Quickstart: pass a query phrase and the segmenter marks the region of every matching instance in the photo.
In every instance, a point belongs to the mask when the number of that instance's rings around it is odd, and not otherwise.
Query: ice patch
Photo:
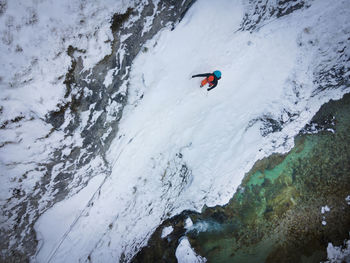
[[[114,73],[115,75],[115,69],[110,69],[107,73],[105,79],[103,83],[106,86],[104,87],[108,87],[111,83],[112,85],[113,77]]]
[[[192,220],[188,217],[185,222],[185,229],[188,229],[186,230],[190,229],[193,225],[193,224]]]
[[[345,200],[349,206],[350,204],[350,195],[346,197]]]
[[[176,250],[176,252],[175,254],[178,261],[178,263],[201,263],[206,262],[208,261],[204,258],[196,254],[192,248],[191,247],[189,242],[187,238],[182,238]]]
[[[167,226],[169,227],[165,227],[162,232],[161,237],[161,238],[165,238],[166,237],[171,233],[172,233],[173,229],[173,227],[171,226]]]
[[[330,209],[327,205],[322,207],[321,208],[321,213],[324,214],[325,212],[329,212],[330,210]]]
[[[333,246],[332,242],[328,244],[327,251],[327,255],[328,261],[324,262],[325,263],[335,263],[346,262],[350,262],[350,240],[348,240],[344,242],[344,246]]]

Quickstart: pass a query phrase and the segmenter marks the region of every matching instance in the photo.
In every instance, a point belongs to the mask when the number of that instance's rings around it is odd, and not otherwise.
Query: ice
[[[187,218],[185,222],[185,227],[186,229],[190,229],[193,225],[193,223],[191,219],[189,218]]]
[[[345,200],[349,206],[350,204],[350,195],[346,197]]]
[[[330,209],[327,205],[322,207],[321,208],[321,213],[324,214],[325,212],[329,212],[330,210]]]
[[[178,261],[178,263],[201,263],[206,262],[208,261],[204,258],[196,254],[191,247],[189,242],[187,238],[182,238],[176,250],[176,257]]]
[[[169,227],[165,227],[162,232],[161,237],[161,238],[165,238],[166,237],[171,233],[172,233],[173,229],[173,227],[171,226],[167,226]]]
[[[331,243],[328,243],[327,251],[327,255],[328,261],[325,262],[332,263],[345,262],[349,262],[350,258],[350,240],[348,240],[344,242],[344,246],[335,246]]]
[[[90,204],[89,201],[103,181],[104,177],[102,176],[95,176],[83,190],[69,199],[58,203],[36,222],[36,232],[39,236],[40,243],[36,258],[37,262],[49,262],[55,254],[57,248],[59,250],[60,242],[64,240],[65,236],[70,228],[74,226],[80,216],[88,216],[83,212],[86,212],[86,206]],[[45,236],[44,242],[42,242],[42,236],[49,232],[52,234],[49,236]],[[86,229],[87,233],[93,229]]]

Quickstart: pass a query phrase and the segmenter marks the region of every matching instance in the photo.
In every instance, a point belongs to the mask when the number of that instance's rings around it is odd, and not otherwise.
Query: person
[[[202,80],[201,83],[200,87],[202,87],[206,85],[207,84],[209,84],[209,88],[207,90],[209,91],[213,89],[217,86],[218,82],[221,78],[221,72],[217,70],[212,73],[208,73],[193,75],[192,78],[199,77],[204,77],[206,78]]]

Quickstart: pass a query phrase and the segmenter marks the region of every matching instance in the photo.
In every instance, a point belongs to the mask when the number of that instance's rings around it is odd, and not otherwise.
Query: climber
[[[212,73],[208,73],[202,74],[193,75],[192,78],[197,77],[207,77],[201,81],[201,83],[200,87],[202,87],[208,83],[209,84],[209,88],[207,90],[209,91],[217,86],[219,78],[220,80],[221,78],[221,72],[217,70]]]

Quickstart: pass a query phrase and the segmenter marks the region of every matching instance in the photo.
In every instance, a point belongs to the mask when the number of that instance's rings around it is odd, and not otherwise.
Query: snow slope
[[[238,187],[244,175],[257,160],[275,152],[286,152],[293,146],[293,138],[323,104],[332,98],[340,98],[350,88],[317,90],[314,80],[315,70],[326,59],[317,53],[337,44],[348,32],[350,11],[346,1],[336,1],[316,0],[309,8],[270,22],[253,33],[238,30],[244,14],[244,7],[240,1],[216,0],[214,6],[210,0],[200,0],[193,5],[179,25],[173,31],[169,28],[162,31],[146,45],[148,51],[141,53],[134,62],[130,72],[129,100],[120,123],[119,134],[109,151],[109,160],[113,166],[112,174],[95,187],[91,187],[89,199],[86,192],[76,194],[83,204],[88,203],[76,221],[66,219],[62,213],[62,206],[56,205],[41,217],[36,226],[37,231],[41,233],[43,245],[37,255],[39,261],[65,262],[72,261],[112,262],[121,259],[129,260],[147,240],[154,229],[165,219],[186,209],[200,210],[204,204],[210,206],[226,203]],[[200,79],[190,79],[191,74],[214,71],[220,69],[223,75],[217,88],[209,92],[199,88]],[[281,125],[276,130],[269,124],[272,118]],[[47,221],[55,221],[56,229],[48,227]],[[307,45],[311,39],[317,39],[317,45]],[[64,201],[67,208],[71,205],[69,199]],[[326,56],[333,56],[331,50]]]

